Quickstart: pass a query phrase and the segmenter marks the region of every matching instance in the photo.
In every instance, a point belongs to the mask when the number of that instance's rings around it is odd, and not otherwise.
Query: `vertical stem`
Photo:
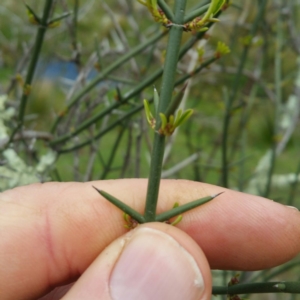
[[[156,209],[158,197],[159,188],[161,176],[163,156],[164,155],[165,137],[156,133],[154,138],[154,142],[151,157],[151,163],[149,175],[149,179],[147,191],[146,203],[144,215],[146,221],[154,221],[156,213]]]
[[[170,21],[173,21],[174,17],[173,13],[169,7],[164,0],[158,0],[159,7],[162,9],[166,16]]]
[[[232,106],[237,94],[242,76],[241,77],[250,47],[252,46],[250,42],[249,45],[245,45],[244,49],[241,56],[240,61],[236,75],[233,81],[232,92],[229,98],[226,106],[226,110],[223,123],[222,144],[222,186],[228,187],[228,145],[229,129],[231,118],[231,112]],[[267,2],[267,0],[262,0],[264,1],[259,1],[259,10],[255,20],[252,27],[250,34],[251,37],[254,37],[258,29],[258,27],[263,18],[263,16]]]
[[[299,178],[298,180],[300,173],[300,160],[299,160],[296,172],[294,174],[294,181],[291,183],[289,195],[287,203],[289,205],[293,205],[294,203],[294,199],[297,194],[296,195],[297,186],[299,183]]]
[[[283,42],[283,27],[281,8],[282,10],[282,2],[278,0],[277,4],[279,5],[277,21],[277,32],[275,44],[275,59],[274,64],[275,68],[274,77],[276,101],[275,104],[275,111],[273,133],[272,147],[271,151],[270,162],[265,190],[263,196],[268,197],[270,193],[272,181],[272,176],[275,168],[276,158],[277,143],[279,132],[279,121],[280,115],[282,111],[282,90],[281,86],[282,74],[282,59],[281,61]]]
[[[53,0],[46,0],[44,8],[43,16],[41,20],[41,24],[39,24],[39,29],[38,29],[35,41],[34,48],[32,56],[23,88],[23,93],[20,102],[18,121],[17,125],[12,132],[8,141],[6,144],[5,148],[7,148],[13,140],[16,133],[22,128],[23,124],[27,101],[31,90],[31,85],[36,67],[43,42],[45,33],[47,29],[47,21],[50,13]]]
[[[117,150],[119,149],[119,145],[122,139],[124,133],[127,128],[127,125],[126,127],[125,124],[121,128],[115,142],[110,151],[110,155],[102,173],[99,179],[102,180],[106,179],[107,175],[111,170],[111,166],[116,155]]]
[[[23,94],[21,100],[19,112],[18,128],[22,127],[25,113],[26,106],[32,81],[38,60],[41,50],[42,45],[44,40],[44,36],[47,29],[47,24],[48,18],[50,13],[53,0],[46,0],[46,2],[44,8],[43,16],[41,20],[41,24],[38,24],[39,28],[36,35],[35,44],[32,56],[27,74],[24,85]],[[29,91],[26,91],[27,86],[29,89]]]
[[[168,42],[164,67],[164,72],[162,80],[160,99],[158,109],[156,113],[156,130],[160,128],[159,113],[165,113],[168,106],[171,100],[174,86],[178,58],[183,29],[180,25],[173,25],[170,30]],[[146,221],[154,221],[155,219],[156,210],[161,174],[165,142],[165,136],[155,132],[153,148],[151,156],[151,162],[148,187],[147,192],[145,211],[144,216]],[[174,24],[183,24],[184,15],[186,4],[186,0],[175,0],[174,17]]]
[[[73,35],[74,33],[73,48],[76,49],[77,49],[77,34],[78,28],[77,30],[78,20],[78,16],[79,4],[79,0],[75,0],[74,2],[74,6],[73,21]]]

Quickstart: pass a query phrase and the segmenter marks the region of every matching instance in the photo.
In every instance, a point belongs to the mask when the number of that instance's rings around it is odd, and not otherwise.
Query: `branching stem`
[[[162,80],[160,99],[158,109],[156,113],[156,120],[158,120],[159,113],[165,113],[171,101],[174,85],[181,40],[182,36],[183,28],[178,26],[173,26],[170,30],[167,48],[164,68],[164,72]],[[151,163],[147,193],[146,204],[144,216],[147,221],[154,221],[155,219],[159,188],[161,176],[162,164],[164,154],[165,136],[161,135],[156,132],[155,134],[153,148],[151,158]],[[174,22],[177,24],[182,24],[184,19],[184,15],[186,4],[186,0],[177,1],[175,1],[174,16]],[[160,122],[157,122],[156,127],[157,131],[160,127]]]

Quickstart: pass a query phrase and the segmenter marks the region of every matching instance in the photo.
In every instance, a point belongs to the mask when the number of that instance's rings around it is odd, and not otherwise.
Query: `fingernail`
[[[286,207],[299,211],[299,209],[293,206],[286,206]]]
[[[137,228],[127,242],[111,274],[110,281],[110,293],[113,300],[140,299],[146,300],[161,299],[170,299],[174,300],[191,299],[198,299],[204,293],[204,283],[202,274],[194,258],[172,237],[160,231],[150,228]]]

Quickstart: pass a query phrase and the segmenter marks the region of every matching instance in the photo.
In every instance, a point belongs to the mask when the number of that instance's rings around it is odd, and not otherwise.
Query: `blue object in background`
[[[75,80],[78,75],[78,69],[76,64],[72,62],[62,61],[57,60],[53,60],[48,62],[43,62],[39,64],[37,73],[38,73],[40,77],[51,80],[55,80],[59,78],[60,77],[66,78],[71,80]]]
[[[73,84],[79,74],[78,66],[74,62],[70,61],[65,61],[57,59],[50,59],[48,60],[40,60],[38,64],[35,76],[36,80],[47,80],[55,83],[67,91]],[[111,88],[115,88],[119,84],[113,80],[108,80],[106,79],[98,84],[97,87],[105,86]],[[93,67],[87,75],[86,79],[88,81],[92,79],[97,76],[98,73]]]
[[[62,78],[70,80],[76,80],[77,77],[79,73],[78,67],[77,66],[74,62],[70,61],[66,61],[55,59],[51,59],[53,60],[45,61],[40,61],[38,64],[37,71],[36,73],[38,77],[44,79],[52,80],[54,81]],[[97,73],[96,70],[92,70],[88,75],[88,79],[95,77]]]

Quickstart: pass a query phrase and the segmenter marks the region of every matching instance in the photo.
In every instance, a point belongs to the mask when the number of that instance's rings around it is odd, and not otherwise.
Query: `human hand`
[[[123,226],[122,212],[100,196],[92,187],[93,185],[121,199],[139,212],[143,212],[147,181],[142,179],[126,179],[81,183],[56,183],[36,184],[10,190],[0,194],[0,300],[36,299],[44,295],[43,299],[89,299],[123,299],[199,299],[206,300],[211,298],[211,281],[210,268],[237,270],[256,270],[273,267],[289,260],[300,251],[300,215],[298,211],[269,200],[206,184],[182,180],[162,180],[157,208],[159,213],[170,209],[176,201],[181,204],[223,191],[227,191],[209,203],[185,213],[182,221],[175,227],[161,223],[148,223],[128,232]],[[68,286],[58,288],[51,292],[52,288],[74,282]]]

